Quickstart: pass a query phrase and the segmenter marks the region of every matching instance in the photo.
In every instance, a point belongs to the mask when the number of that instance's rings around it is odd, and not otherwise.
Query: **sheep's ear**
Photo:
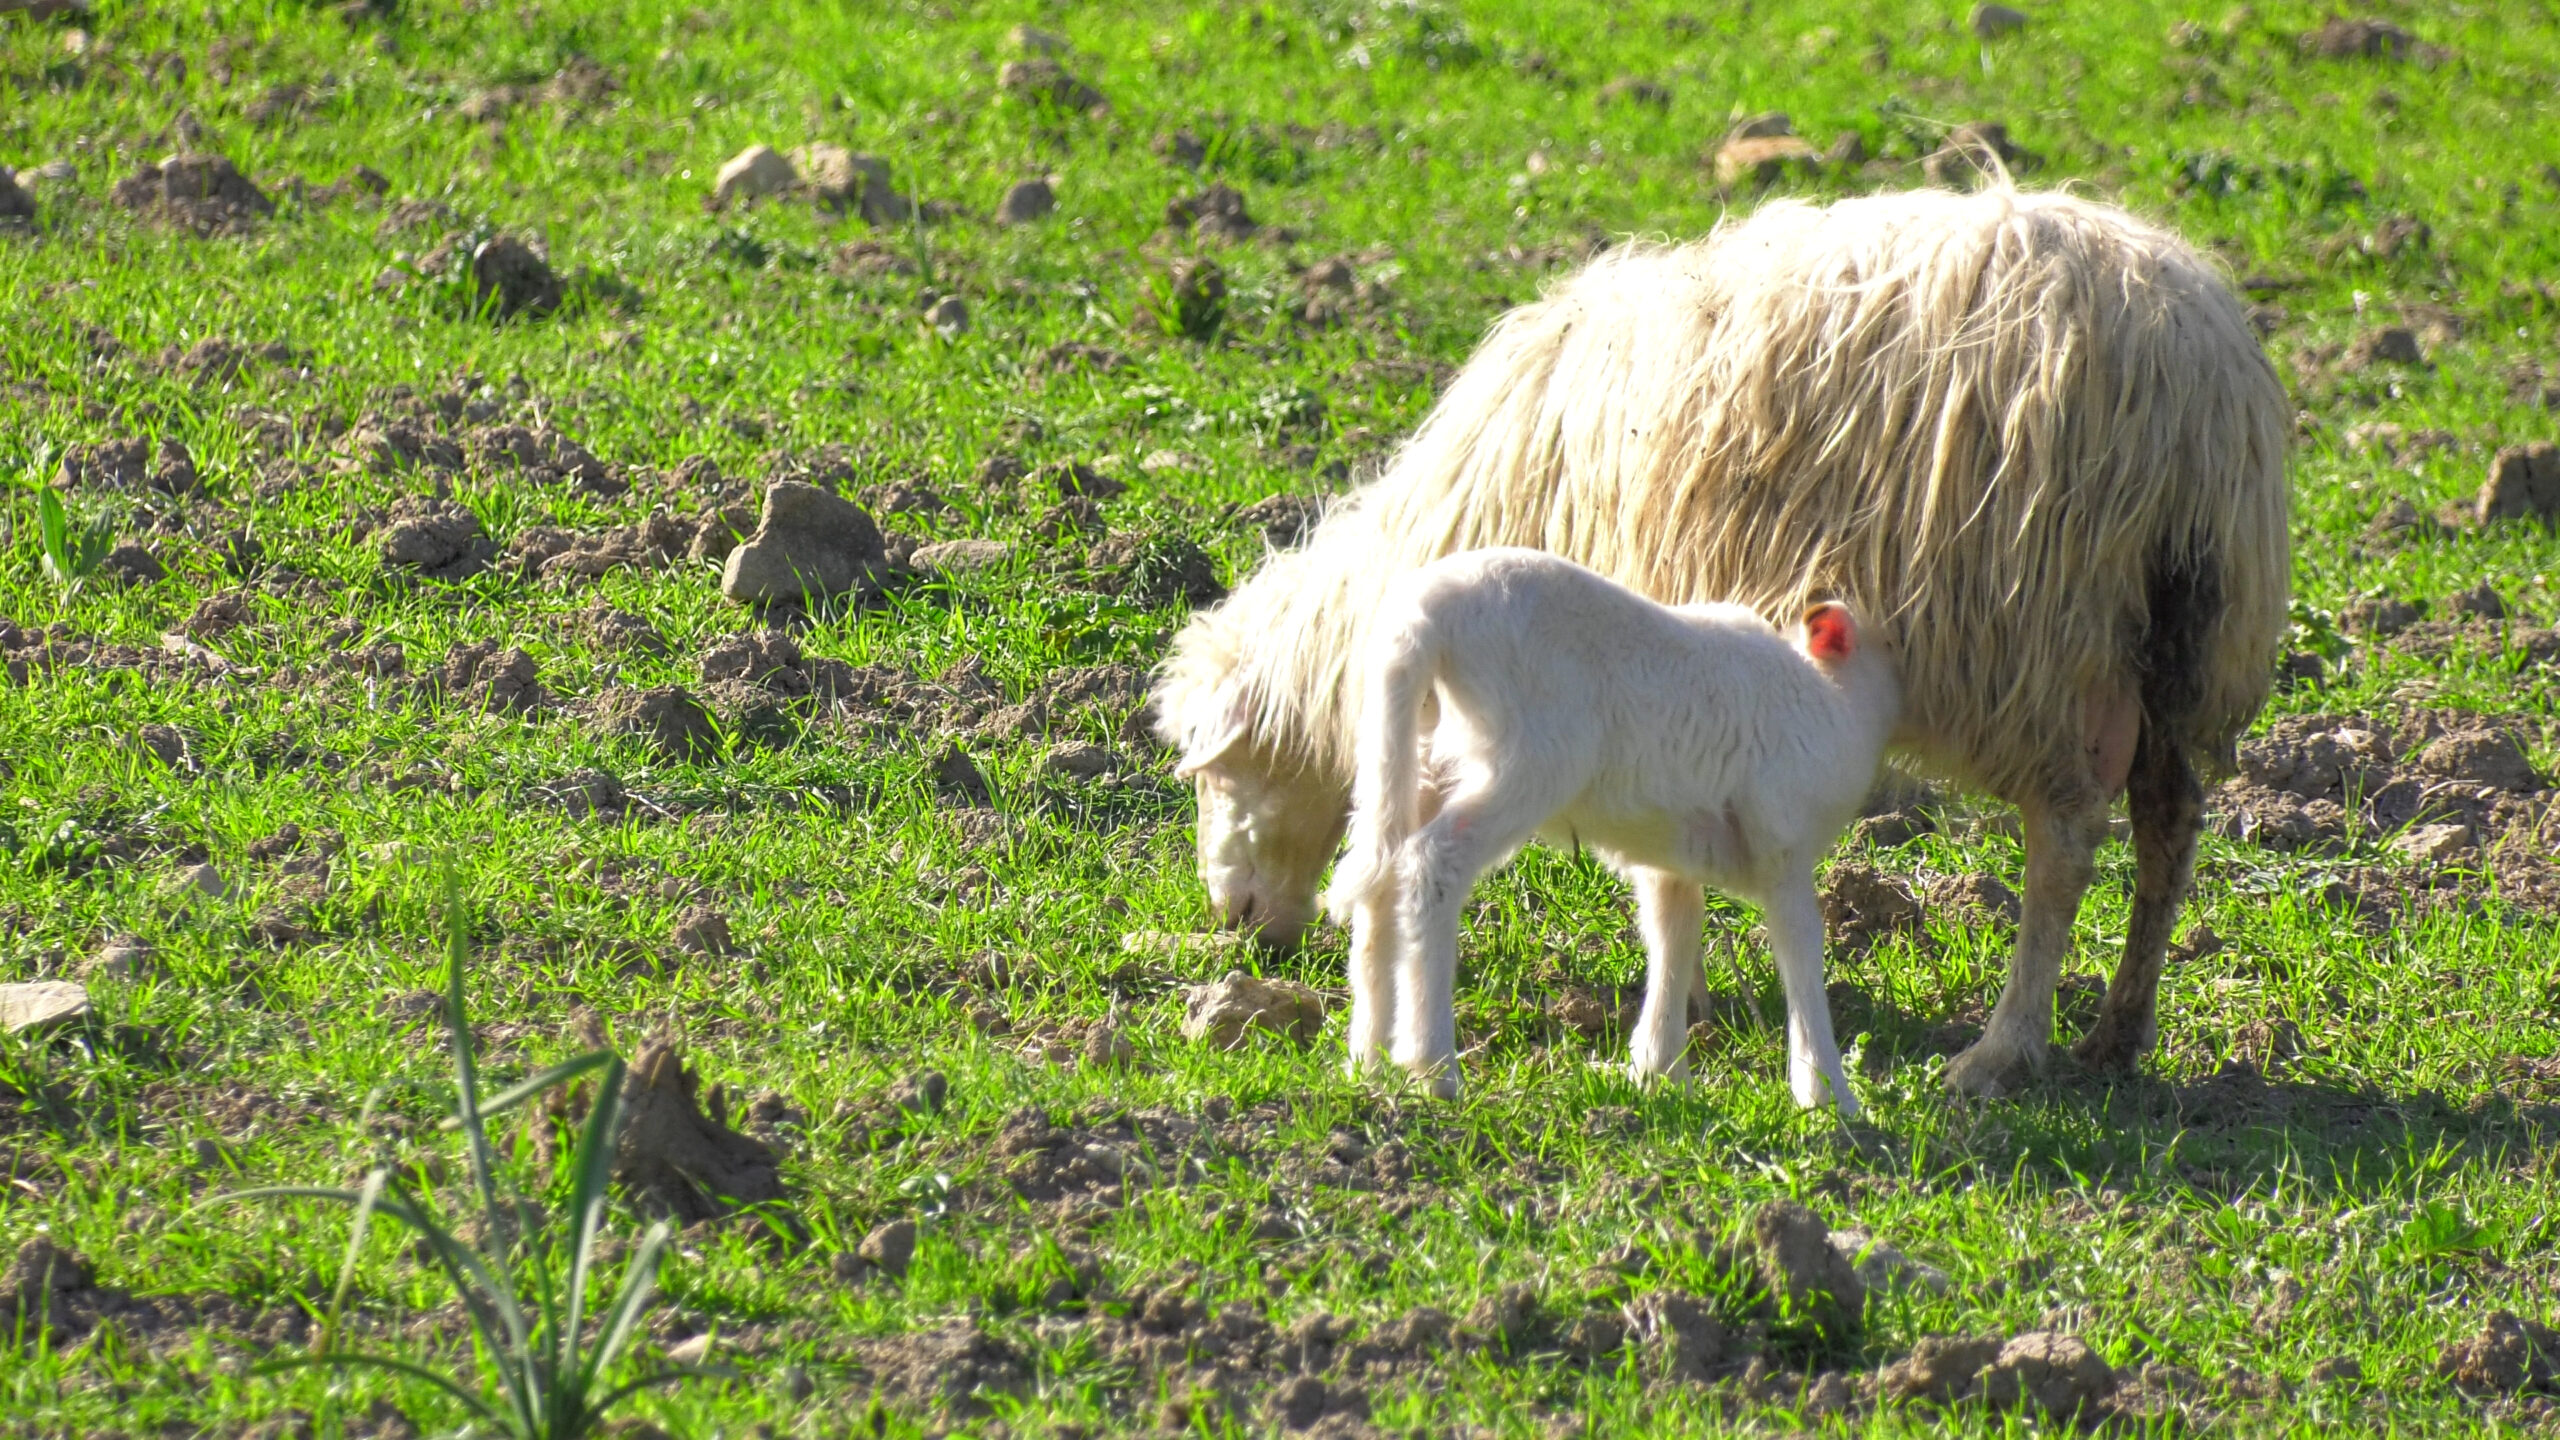
[[[1218,723],[1194,730],[1173,770],[1175,779],[1188,779],[1218,762],[1249,738],[1253,709],[1248,697],[1241,693],[1230,693]]]
[[[1806,651],[1816,661],[1827,664],[1837,664],[1850,658],[1857,648],[1856,624],[1848,608],[1836,602],[1825,602],[1809,608],[1803,618]]]

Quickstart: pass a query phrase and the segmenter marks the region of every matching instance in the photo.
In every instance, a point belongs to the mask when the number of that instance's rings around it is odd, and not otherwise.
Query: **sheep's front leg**
[[[1648,954],[1648,982],[1645,1000],[1631,1039],[1631,1074],[1638,1082],[1658,1075],[1685,1082],[1691,1073],[1686,1055],[1688,1006],[1692,984],[1703,980],[1703,888],[1669,871],[1637,867],[1630,874],[1636,897],[1639,927]]]
[[[1787,1002],[1789,1067],[1793,1093],[1800,1104],[1812,1108],[1830,1100],[1844,1119],[1856,1119],[1861,1109],[1848,1083],[1833,1031],[1823,973],[1823,922],[1809,867],[1790,873],[1768,896],[1766,922]]]

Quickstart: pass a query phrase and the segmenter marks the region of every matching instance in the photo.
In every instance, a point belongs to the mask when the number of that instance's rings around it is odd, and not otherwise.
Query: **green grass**
[[[1789,1195],[1948,1270],[1952,1292],[1877,1302],[1861,1342],[1815,1363],[1868,1372],[1932,1333],[2073,1329],[2119,1366],[2157,1359],[2209,1377],[2210,1427],[2258,1432],[2481,1430],[2494,1412],[2431,1377],[2437,1350],[2500,1306],[2547,1318],[2556,1271],[2550,1092],[2508,1062],[2554,1057],[2554,926],[2495,902],[2367,932],[2317,901],[2326,864],[2208,839],[2196,907],[2230,944],[2165,981],[2160,1050],[2143,1078],[2111,1087],[2070,1075],[1993,1105],[1943,1099],[1935,1056],[1993,995],[2008,935],[1952,922],[1833,961],[1872,1116],[1853,1137],[1787,1103],[1774,975],[1730,909],[1703,1082],[1685,1094],[1635,1092],[1544,1013],[1558,985],[1631,986],[1642,971],[1621,888],[1594,864],[1539,852],[1487,882],[1467,938],[1468,1099],[1440,1107],[1342,1080],[1338,1041],[1212,1054],[1178,1038],[1179,989],[1224,959],[1131,960],[1122,933],[1203,929],[1183,792],[1108,713],[1065,726],[1143,762],[1116,788],[1045,778],[1038,741],[969,739],[1014,836],[970,848],[928,778],[942,741],[799,714],[779,736],[676,764],[594,731],[569,708],[609,685],[691,684],[706,644],[755,624],[692,562],[562,590],[494,573],[446,586],[391,575],[347,523],[432,480],[337,471],[325,425],[446,393],[549,422],[612,463],[668,473],[696,454],[748,488],[820,444],[848,446],[855,488],[926,482],[954,507],[884,518],[908,536],[1021,541],[1011,567],[810,617],[810,654],[932,676],[971,656],[1014,698],[1065,666],[1152,662],[1183,613],[1101,594],[1073,544],[1033,536],[1046,496],[973,482],[982,456],[1115,461],[1110,530],[1191,537],[1240,574],[1262,544],[1231,506],[1360,474],[1415,422],[1484,326],[1598,238],[1699,234],[1726,212],[1705,160],[1733,117],[1780,108],[1819,146],[1848,129],[1899,169],[1826,190],[1919,182],[1910,160],[1951,122],[1996,118],[2061,181],[2174,223],[2288,312],[2267,341],[2307,413],[2295,462],[2297,590],[2315,619],[2376,591],[2437,600],[2485,580],[2547,624],[2555,541],[2519,526],[2367,554],[2358,537],[2387,499],[2465,500],[2498,445],[2555,437],[2560,419],[2508,389],[2520,361],[2554,370],[2560,191],[2547,178],[2560,24],[2519,7],[2391,7],[2442,63],[2300,59],[2317,7],[2035,6],[2022,34],[1977,44],[1954,5],[1351,4],[692,8],[651,2],[137,7],[108,1],[84,28],[0,20],[0,164],[70,161],[77,178],[40,184],[39,232],[0,239],[0,617],[150,651],[209,594],[246,589],[251,623],[207,643],[240,672],[215,680],[67,666],[0,690],[0,979],[73,973],[114,934],[147,938],[157,966],[98,984],[89,1028],[1,1045],[0,1244],[50,1233],[133,1294],[230,1298],[237,1322],[0,1340],[0,1415],[18,1434],[238,1432],[301,1412],[353,1418],[388,1400],[433,1433],[466,1418],[431,1387],[383,1375],[254,1377],[253,1363],[300,1348],[335,1294],[345,1221],[324,1209],[204,1212],[201,1199],[246,1184],[347,1182],[386,1162],[463,1187],[445,1055],[409,997],[440,983],[439,909],[424,854],[455,853],[476,915],[475,1006],[497,1083],[583,1051],[570,1012],[592,1009],[619,1050],[673,1025],[708,1078],[804,1115],[786,1172],[812,1245],[776,1248],[729,1224],[679,1236],[658,1348],[707,1330],[732,1373],[633,1402],[681,1435],[1146,1430],[1168,1399],[1044,1293],[1088,1249],[1097,1311],[1173,1284],[1290,1322],[1325,1309],[1364,1325],[1526,1282],[1569,1317],[1601,1258],[1632,1242],[1662,1257],[1633,1287],[1712,1285],[1692,1234]],[[1472,1354],[1370,1386],[1382,1429],[1615,1433],[1790,1426],[1786,1407],[1557,1362]],[[991,1140],[1025,1106],[1096,1123],[1121,1109],[1224,1114],[1245,1147],[1080,1227],[1013,1198]],[[49,578],[38,510],[66,447],[125,435],[184,442],[209,492],[189,502],[70,486],[68,522],[147,541],[171,574],[138,588]],[[816,140],[884,156],[900,188],[957,213],[880,232],[791,200],[708,213],[711,175],[744,145]],[[2471,649],[2439,663],[2357,647],[2326,689],[2280,696],[2279,712],[2464,706],[2548,721],[2552,675]],[[107,194],[185,115],[280,201],[275,218],[212,238],[133,219]],[[447,236],[536,236],[580,297],[548,320],[492,324],[433,283],[376,284]],[[1034,1382],[983,1417],[876,1392],[885,1342],[959,1317],[1021,1346]],[[368,1349],[467,1366],[466,1327],[430,1267],[378,1242],[357,1270],[349,1320]],[[480,639],[528,649],[555,708],[495,714],[332,662],[337,650],[396,643],[413,676]],[[537,523],[590,529],[723,498],[647,478],[613,501],[475,471],[452,483],[500,542]],[[2321,376],[2300,362],[2407,307],[2440,306],[2462,322],[2425,369]],[[1046,114],[996,85],[1017,21],[1065,33],[1107,116]],[[1200,249],[1228,273],[1226,324],[1207,342],[1166,337],[1141,318],[1170,261]],[[1163,230],[1164,205],[1216,177],[1294,239],[1198,244]],[[1024,1062],[1022,1033],[1119,1011],[1138,1063],[1124,1074]],[[1331,329],[1300,325],[1293,266],[1349,255],[1380,297]],[[1888,868],[2018,875],[2018,849],[1994,824],[1882,855]],[[1414,1180],[1373,1193],[1319,1183],[1336,1130],[1406,1147]],[[2131,855],[2106,849],[2074,968],[2103,971],[2123,933]],[[833,1261],[880,1221],[923,1221],[904,1283],[838,1281]],[[602,768],[645,800],[621,820],[571,820],[541,787]],[[2255,1092],[2205,1084],[2279,1018],[2306,1047]],[[287,822],[339,846],[320,890],[246,851]],[[208,336],[295,352],[207,384],[163,363]],[[667,653],[601,652],[571,618],[599,600],[649,619]],[[949,1107],[879,1139],[882,1092],[926,1067],[950,1077]],[[2406,473],[2343,438],[2365,420],[2456,435]],[[728,911],[742,956],[676,957],[668,928],[704,901]],[[987,219],[1012,181],[1058,176],[1059,213],[1017,229]],[[1990,1431],[2029,1421],[1885,1409],[1834,1426]],[[287,198],[361,164],[389,178],[391,202]],[[2431,240],[2377,259],[2356,243],[2395,215],[2424,220]],[[584,103],[542,89],[580,56],[618,87]],[[250,102],[290,82],[312,87],[300,118],[256,124]],[[206,858],[233,893],[180,904],[168,882]],[[1272,967],[1338,985],[1338,937]],[[1113,372],[1043,366],[1064,341],[1121,351]],[[279,903],[303,905],[305,938],[272,946],[254,928]],[[947,340],[921,318],[940,294],[964,298],[973,328]],[[1619,75],[1666,86],[1667,107],[1603,98]],[[452,218],[387,231],[397,201],[436,200]],[[528,88],[498,123],[457,112],[506,85]],[[146,724],[184,732],[183,768],[138,743]],[[1184,130],[1210,147],[1196,175],[1157,145]],[[2363,1383],[2311,1386],[2312,1366],[2343,1354]],[[1299,1239],[1250,1238],[1268,1206],[1294,1216]],[[245,578],[223,556],[245,530],[265,557]],[[977,1033],[976,1006],[1005,1011],[1013,1038]]]

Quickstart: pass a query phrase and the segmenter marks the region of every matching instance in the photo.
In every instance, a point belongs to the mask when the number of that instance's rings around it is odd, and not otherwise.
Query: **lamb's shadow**
[[[2294,1056],[2282,1035],[2239,1045],[2209,1072],[2189,1079],[2166,1074],[2157,1056],[2136,1073],[2093,1071],[2074,1060],[2067,1045],[2096,1013],[2094,981],[2065,994],[2059,1044],[2045,1075],[1989,1106],[1970,1107],[1970,1117],[1993,1122],[1966,1126],[1965,1146],[1985,1166],[2052,1176],[2058,1186],[2087,1182],[2129,1189],[2171,1177],[2200,1192],[2225,1198],[2282,1185],[2359,1194],[2423,1159],[2429,1169],[2518,1161],[2560,1144],[2559,1077],[2521,1077],[2525,1083],[2460,1105],[2430,1087],[2395,1094],[2310,1056]],[[1861,1068],[1874,1079],[1960,1052],[1979,1035],[1980,1017],[1907,1012],[1852,985],[1831,986],[1835,1018],[1843,1035],[1866,1035]],[[1752,1004],[1726,993],[1718,1004]]]

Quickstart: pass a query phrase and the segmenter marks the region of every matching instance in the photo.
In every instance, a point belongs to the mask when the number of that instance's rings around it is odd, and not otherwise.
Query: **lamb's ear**
[[[1856,649],[1858,641],[1855,621],[1847,606],[1835,602],[1824,602],[1807,609],[1803,619],[1806,652],[1816,661],[1826,664],[1837,664],[1849,659]]]
[[[1238,690],[1226,695],[1222,714],[1215,724],[1194,729],[1187,739],[1184,750],[1173,771],[1174,779],[1188,779],[1219,761],[1248,738],[1253,714],[1250,698]]]

